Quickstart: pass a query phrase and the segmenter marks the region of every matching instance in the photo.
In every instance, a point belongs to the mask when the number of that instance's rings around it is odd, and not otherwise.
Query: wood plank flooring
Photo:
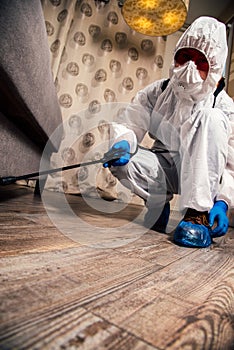
[[[156,350],[168,349],[229,350],[234,349],[233,291],[234,287],[234,229],[230,228],[226,236],[215,240],[211,247],[203,249],[190,249],[176,246],[173,242],[171,233],[161,234],[150,230],[142,232],[137,218],[143,208],[134,204],[123,207],[118,203],[108,202],[99,204],[97,199],[89,202],[78,196],[65,196],[72,211],[62,206],[62,194],[52,192],[48,193],[47,203],[33,195],[33,189],[15,185],[0,189],[0,349],[91,350]],[[179,219],[179,214],[173,211],[169,227],[174,228]],[[78,224],[72,218],[70,223],[70,216],[79,217]],[[104,205],[102,212],[96,209]],[[133,227],[127,224],[135,220]],[[106,204],[107,213],[103,212]],[[48,204],[47,213],[44,207]]]

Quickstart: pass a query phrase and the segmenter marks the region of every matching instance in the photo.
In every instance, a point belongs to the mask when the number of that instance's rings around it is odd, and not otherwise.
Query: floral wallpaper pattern
[[[117,0],[112,0],[106,4],[102,1],[86,0],[81,1],[65,0],[42,0],[42,4],[51,55],[51,66],[64,121],[64,134],[59,153],[53,155],[51,162],[54,167],[64,166],[88,160],[100,159],[108,149],[109,128],[108,124],[114,120],[116,115],[121,113],[121,109],[132,100],[136,92],[153,81],[162,77],[161,73],[164,62],[165,37],[151,37],[142,35],[131,30],[124,21]],[[101,164],[88,166],[53,174],[48,178],[46,186],[48,189],[70,193],[85,193],[91,196],[100,196],[106,199],[117,199],[126,200],[124,191],[108,169],[104,169]]]

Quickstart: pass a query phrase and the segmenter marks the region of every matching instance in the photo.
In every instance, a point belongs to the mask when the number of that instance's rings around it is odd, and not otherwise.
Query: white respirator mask
[[[207,94],[210,90],[205,82],[201,77],[194,62],[193,61],[189,61],[181,66],[175,67],[173,64],[171,67],[169,73],[172,88],[175,94],[179,99],[183,100],[197,101],[203,99]]]

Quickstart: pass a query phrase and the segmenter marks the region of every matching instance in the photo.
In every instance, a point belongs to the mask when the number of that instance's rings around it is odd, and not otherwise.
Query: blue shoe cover
[[[194,224],[188,221],[189,222],[185,221],[182,220],[177,227],[174,234],[174,241],[176,244],[188,247],[198,247],[202,248],[210,246],[212,242],[209,230],[209,228],[203,225],[198,224]]]

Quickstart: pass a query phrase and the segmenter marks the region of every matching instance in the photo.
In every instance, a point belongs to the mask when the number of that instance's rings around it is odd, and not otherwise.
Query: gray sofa
[[[49,145],[47,155],[49,160],[51,153],[57,151],[61,142],[62,127],[58,132],[56,138],[50,141],[50,137],[58,126],[62,124],[61,114],[50,68],[50,55],[44,19],[40,0],[0,0],[0,7],[0,128],[0,177],[7,176],[17,176],[38,171],[42,153],[46,144]]]

